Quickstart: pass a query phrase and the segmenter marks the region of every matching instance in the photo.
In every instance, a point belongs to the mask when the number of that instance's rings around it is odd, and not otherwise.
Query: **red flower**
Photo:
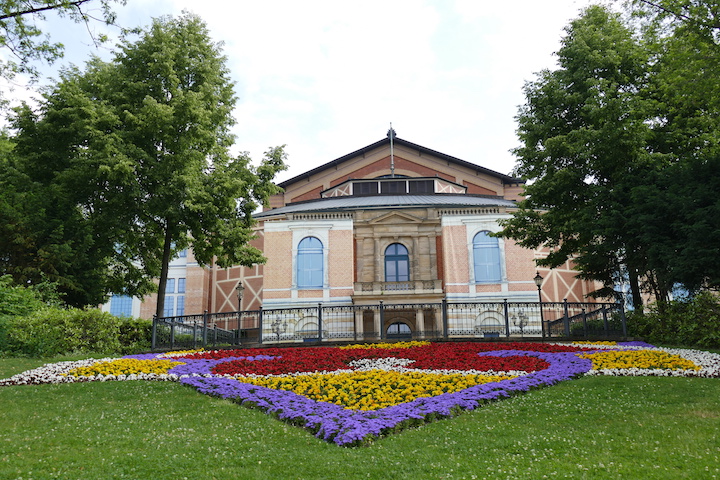
[[[506,371],[517,370],[530,372],[548,368],[548,363],[535,357],[521,355],[505,357],[483,356],[477,355],[482,352],[505,350],[552,352],[582,351],[586,349],[576,347],[535,343],[504,343],[500,342],[484,343],[460,342],[462,343],[435,343],[423,346],[407,348],[359,349],[342,349],[334,347],[311,347],[246,349],[206,352],[189,355],[180,358],[207,359],[238,358],[218,365],[212,371],[217,374],[244,375],[278,375],[287,373],[329,371],[352,368],[348,365],[354,360],[393,357],[410,359],[415,361],[409,368],[430,369],[496,371]],[[275,357],[268,360],[264,357]]]

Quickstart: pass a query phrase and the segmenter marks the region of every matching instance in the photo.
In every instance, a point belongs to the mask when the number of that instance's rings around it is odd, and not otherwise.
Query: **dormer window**
[[[419,177],[415,178],[400,176],[386,176],[372,179],[351,179],[322,192],[320,197],[327,198],[345,196],[399,195],[421,195],[445,193],[450,194],[463,194],[467,193],[467,187],[448,180],[436,177]]]
[[[377,195],[378,191],[378,182],[357,182],[353,184],[353,195]]]

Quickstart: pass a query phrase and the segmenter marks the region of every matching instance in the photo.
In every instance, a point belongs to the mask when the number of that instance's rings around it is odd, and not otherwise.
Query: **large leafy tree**
[[[572,258],[581,266],[582,277],[603,281],[606,288],[598,294],[607,295],[619,276],[628,275],[637,280],[643,263],[642,254],[624,235],[622,209],[624,201],[623,179],[635,169],[649,161],[644,146],[650,129],[645,122],[645,105],[637,93],[646,75],[647,53],[617,15],[602,7],[592,6],[568,26],[558,56],[559,69],[541,71],[537,79],[525,85],[526,102],[518,116],[518,132],[522,146],[514,151],[520,160],[515,173],[531,180],[526,188],[526,197],[513,217],[504,223],[504,235],[517,239],[524,247],[535,248],[545,244],[550,250],[549,255],[537,263],[555,268]],[[639,302],[639,293],[636,280],[633,291]]]
[[[527,102],[518,115],[520,146],[515,152],[519,158],[517,173],[529,178],[525,199],[512,219],[505,223],[504,233],[528,247],[548,246],[552,252],[538,263],[553,267],[572,257],[581,277],[601,281],[605,287],[596,293],[608,296],[616,284],[630,283],[634,306],[641,306],[643,291],[652,293],[659,300],[666,299],[674,286],[681,285],[690,290],[719,286],[720,244],[716,232],[720,230],[717,175],[712,173],[720,171],[719,140],[720,56],[718,46],[718,5],[700,0],[636,0],[633,7],[643,20],[635,32],[616,15],[601,7],[591,7],[569,26],[558,56],[560,68],[541,72],[537,80],[526,85]]]
[[[252,237],[252,213],[278,189],[271,181],[284,164],[283,147],[271,148],[260,166],[254,168],[247,154],[231,157],[234,92],[220,47],[212,42],[202,20],[187,13],[179,18],[159,18],[135,40],[125,36],[113,62],[90,61],[85,71],[72,70],[65,72],[61,83],[47,95],[40,114],[22,110],[16,122],[15,170],[54,195],[65,212],[72,212],[92,236],[100,270],[104,269],[103,290],[143,295],[158,288],[158,314],[162,316],[168,264],[178,251],[191,246],[200,264],[249,265],[262,261],[262,253],[247,244]]]
[[[635,231],[649,246],[649,259],[651,267],[665,278],[665,289],[678,283],[689,290],[720,287],[720,211],[720,186],[717,173],[720,169],[720,43],[720,4],[703,0],[636,1],[634,12],[643,19],[642,27],[647,44],[654,49],[650,80],[644,93],[654,104],[648,119],[653,128],[648,148],[660,153],[667,159],[665,168],[647,172],[646,177],[636,179],[641,185],[634,191],[630,214],[645,222],[646,226],[636,225]]]

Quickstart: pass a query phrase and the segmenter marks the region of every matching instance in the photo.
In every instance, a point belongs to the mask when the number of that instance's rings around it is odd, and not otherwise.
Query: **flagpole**
[[[394,172],[395,168],[394,161],[394,131],[392,127],[392,123],[390,121],[390,128],[389,132],[390,142],[390,158],[391,162],[390,163],[391,177],[394,177]]]

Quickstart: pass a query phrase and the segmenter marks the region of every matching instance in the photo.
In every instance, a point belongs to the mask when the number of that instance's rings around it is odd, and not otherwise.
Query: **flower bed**
[[[324,440],[345,446],[366,444],[381,436],[474,409],[486,403],[584,375],[672,375],[720,377],[720,355],[693,350],[657,348],[641,342],[615,344],[614,342],[571,344],[534,343],[449,343],[406,342],[393,344],[369,344],[344,347],[310,347],[192,351],[127,356],[121,359],[96,359],[50,364],[0,381],[0,385],[126,380],[157,380],[178,381],[206,394],[229,399],[247,407],[258,408],[287,422],[307,428]]]

